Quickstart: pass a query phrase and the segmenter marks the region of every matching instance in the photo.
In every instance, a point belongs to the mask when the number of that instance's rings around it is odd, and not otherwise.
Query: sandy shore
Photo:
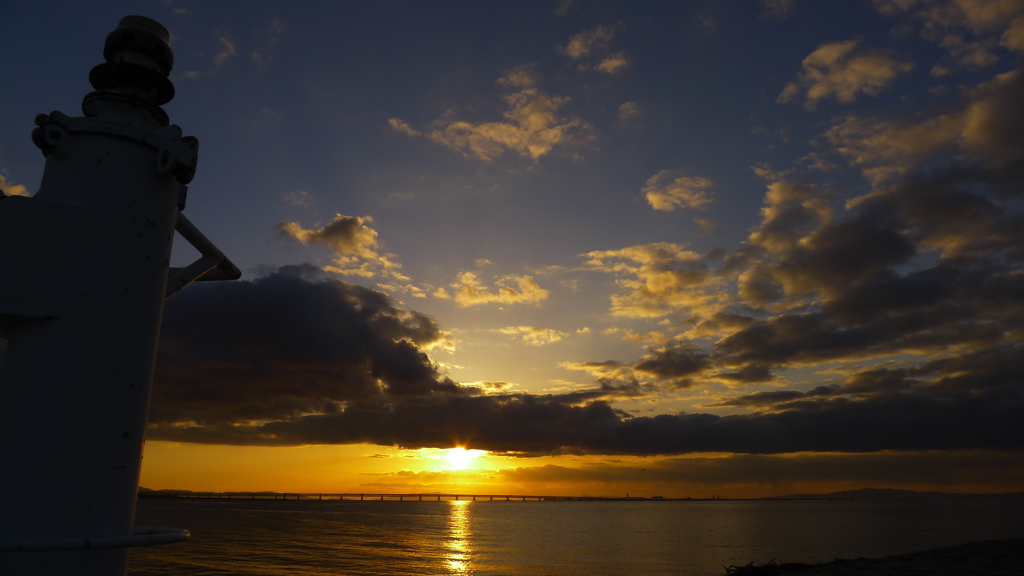
[[[770,566],[741,568],[732,573],[738,576],[766,576],[780,574],[797,576],[995,576],[1024,575],[1024,539],[980,542],[880,558],[837,561],[832,563],[810,567],[784,566],[774,567]]]

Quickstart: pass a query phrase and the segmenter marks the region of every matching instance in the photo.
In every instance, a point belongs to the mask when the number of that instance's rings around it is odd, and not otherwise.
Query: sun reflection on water
[[[462,575],[472,574],[470,565],[470,561],[472,552],[469,547],[470,525],[469,510],[471,502],[467,501],[453,501],[449,502],[449,514],[446,562],[451,574]]]

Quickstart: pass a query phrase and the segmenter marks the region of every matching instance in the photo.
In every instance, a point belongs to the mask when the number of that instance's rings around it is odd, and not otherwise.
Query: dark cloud
[[[167,302],[153,398],[149,438],[204,443],[263,445],[331,444],[364,442],[413,448],[461,445],[502,452],[535,455],[564,453],[677,454],[696,452],[777,453],[812,451],[845,451],[973,449],[1018,449],[1024,447],[1024,431],[1014,425],[1024,413],[1015,349],[937,359],[918,367],[870,370],[849,375],[843,383],[805,393],[764,393],[733,401],[729,406],[772,407],[772,411],[721,417],[706,413],[629,417],[607,402],[657,393],[657,387],[626,376],[601,378],[595,388],[557,395],[481,394],[478,388],[463,387],[443,377],[421,349],[445,337],[431,317],[397,308],[384,294],[335,280],[318,279],[310,270],[299,268],[275,272],[255,281],[198,285]],[[696,374],[709,367],[709,356],[689,344],[677,342],[650,353],[636,365],[666,380]],[[602,369],[626,368],[619,363],[602,363]]]
[[[659,379],[675,379],[693,375],[707,369],[711,366],[709,355],[688,343],[671,343],[663,348],[652,350],[633,366],[633,371]]]
[[[687,414],[624,418],[603,400],[581,405],[566,405],[551,397],[528,395],[474,396],[438,396],[397,400],[385,404],[353,402],[337,413],[305,416],[253,426],[156,427],[150,436],[171,440],[214,443],[288,445],[366,442],[412,448],[463,445],[474,448],[531,455],[581,453],[648,455],[717,452],[764,454],[812,451],[869,452],[884,450],[1024,449],[1024,430],[1017,424],[1024,416],[1024,395],[1016,387],[1002,387],[982,392],[887,394],[856,401],[842,400],[816,402],[782,412],[727,416]]]
[[[442,376],[421,348],[445,338],[432,317],[396,308],[385,294],[336,280],[309,280],[313,272],[302,267],[279,271],[253,281],[197,284],[166,302],[156,370],[150,421],[156,423],[188,422],[209,423],[264,421],[337,410],[340,402],[369,400],[382,395],[397,397],[463,393],[467,390]]]
[[[734,407],[757,408],[773,405],[794,400],[801,399],[807,396],[805,392],[794,390],[778,390],[776,391],[761,391],[742,396],[734,397],[712,404],[712,406],[721,407]]]
[[[731,372],[721,372],[714,375],[715,380],[716,379],[739,383],[759,383],[772,381],[775,377],[771,369],[770,365],[755,362],[751,362],[741,366],[738,370]]]
[[[1024,192],[1024,173],[1016,168],[1022,153],[1007,150],[1024,149],[1024,139],[983,123],[972,126],[974,142],[999,142],[998,153],[991,146],[973,145],[972,155],[906,176],[900,181],[849,202],[843,217],[831,217],[823,206],[811,202],[815,189],[801,185],[770,187],[763,226],[755,231],[744,249],[756,259],[739,277],[738,296],[757,308],[786,307],[802,298],[814,305],[764,319],[751,317],[749,323],[718,340],[712,359],[719,365],[742,370],[782,369],[790,366],[863,359],[905,353],[940,353],[952,346],[970,352],[1019,338],[1024,312],[1024,212],[1019,198]],[[801,236],[811,217],[786,221],[786,212],[818,214],[818,228]],[[1000,89],[1024,96],[1017,80],[1000,83]],[[1009,107],[1000,97],[990,100]]]
[[[846,396],[858,398],[903,396],[905,392],[914,397],[937,399],[942,398],[954,403],[962,400],[965,394],[975,395],[989,393],[993,389],[1001,389],[1003,394],[1024,394],[1024,369],[1019,360],[1024,351],[1024,343],[1015,343],[988,347],[979,351],[933,358],[929,361],[907,367],[894,367],[871,368],[847,374],[840,383],[819,386],[808,391],[788,390],[761,391],[720,401],[712,405],[726,407],[771,408],[775,410],[805,409],[821,405],[826,398],[841,399]]]

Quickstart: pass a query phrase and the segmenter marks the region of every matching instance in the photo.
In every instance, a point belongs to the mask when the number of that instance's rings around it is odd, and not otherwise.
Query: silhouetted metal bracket
[[[25,539],[0,541],[0,552],[31,552],[126,548],[170,544],[185,541],[190,535],[189,531],[171,528],[135,528],[130,536],[109,536],[86,538],[45,539]]]
[[[179,211],[177,215],[175,230],[179,234],[201,253],[201,257],[185,268],[170,268],[166,291],[165,299],[173,295],[194,281],[215,281],[234,280],[241,277],[241,272],[200,230]]]

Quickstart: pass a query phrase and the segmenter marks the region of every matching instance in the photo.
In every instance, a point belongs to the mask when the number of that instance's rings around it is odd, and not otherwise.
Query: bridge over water
[[[622,497],[560,496],[548,495],[504,494],[442,493],[287,493],[265,492],[204,492],[160,490],[158,491],[139,491],[140,498],[228,499],[265,500],[299,500],[388,501],[636,501],[691,500],[691,498],[671,499],[658,496],[648,498],[642,497]]]

